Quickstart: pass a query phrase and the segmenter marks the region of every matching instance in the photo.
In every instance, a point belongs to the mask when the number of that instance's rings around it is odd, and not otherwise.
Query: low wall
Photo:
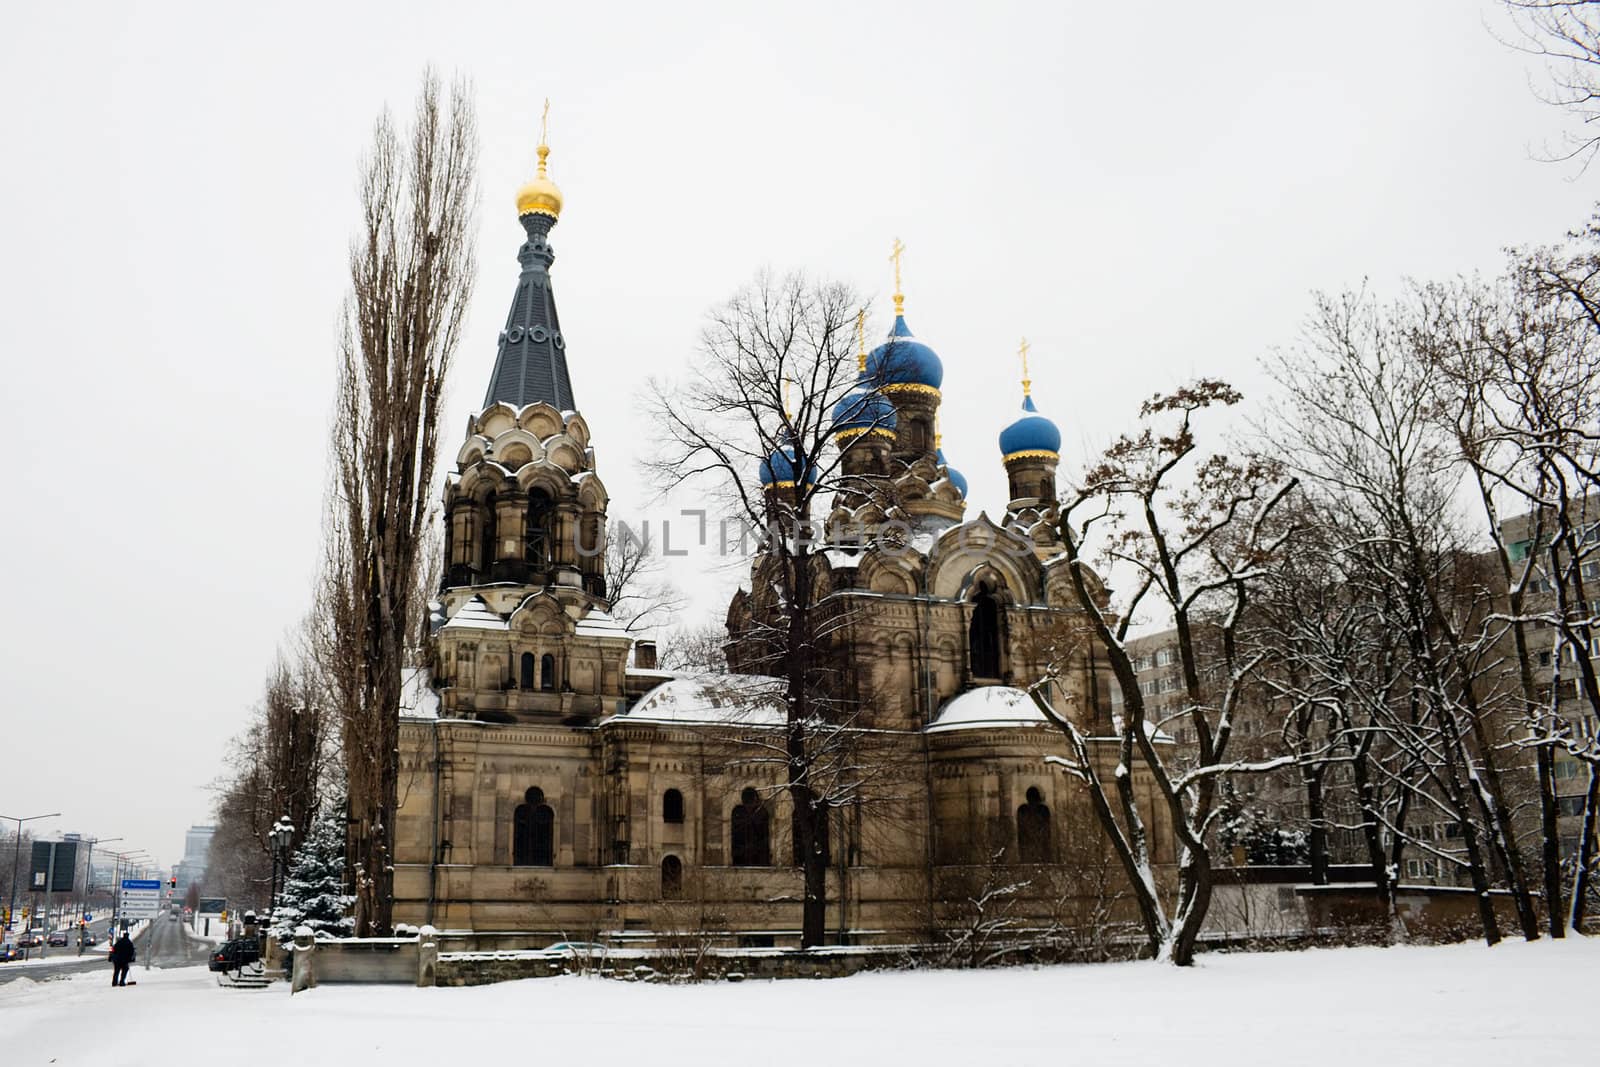
[[[1466,940],[1483,935],[1475,893],[1469,888],[1402,885],[1395,887],[1395,911],[1409,938],[1442,942]],[[1356,886],[1298,886],[1295,892],[1304,900],[1309,923],[1314,930],[1338,932],[1346,940],[1366,932],[1383,939],[1391,919],[1373,884]],[[1518,930],[1514,901],[1508,891],[1494,890],[1489,895],[1503,935]]]
[[[296,929],[291,952],[291,992],[299,992],[323,984],[399,984],[425,986],[435,984],[438,947],[433,928],[425,927],[414,937],[317,939],[307,927]]]
[[[610,978],[660,980],[692,975],[705,979],[815,979],[844,977],[870,970],[895,969],[912,965],[929,950],[911,946],[861,946],[811,949],[710,949],[688,953],[656,949],[619,949],[589,957],[554,957],[542,952],[444,953],[438,957],[436,985],[465,986],[587,972]]]

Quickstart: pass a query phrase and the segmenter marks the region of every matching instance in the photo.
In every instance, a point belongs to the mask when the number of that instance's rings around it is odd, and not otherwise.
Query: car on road
[[[85,931],[82,937],[82,944],[87,947],[97,945],[99,939],[92,933]]]
[[[32,928],[25,932],[17,941],[18,946],[23,948],[38,947],[45,944],[44,932],[42,928]]]
[[[47,940],[48,947],[66,947],[69,942],[70,935],[69,931],[63,930],[58,930],[51,933]]]
[[[5,962],[17,959],[20,955],[20,951],[15,944],[7,942],[0,945],[0,962]]]
[[[239,969],[244,966],[260,962],[260,944],[255,938],[238,938],[224,941],[211,956],[208,962],[208,970],[215,972],[220,972]]]

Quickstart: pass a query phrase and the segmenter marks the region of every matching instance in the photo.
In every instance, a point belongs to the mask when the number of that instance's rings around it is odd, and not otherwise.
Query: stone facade
[[[653,669],[653,649],[628,666],[632,640],[610,615],[603,561],[607,501],[586,422],[575,409],[549,280],[551,209],[547,193],[523,217],[522,273],[484,409],[472,418],[444,491],[446,577],[435,609],[431,671],[417,674],[401,714],[401,806],[397,825],[396,922],[434,925],[453,947],[509,950],[573,938],[653,945],[690,935],[743,946],[794,944],[799,937],[801,885],[783,776],[778,672],[755,636],[774,605],[760,555],[728,612],[730,675],[685,677]],[[1053,542],[1055,445],[1032,424],[1016,452],[1004,456],[1013,497],[1001,522],[966,517],[966,480],[947,463],[935,432],[943,366],[898,318],[888,342],[916,352],[914,371],[881,390],[903,431],[858,427],[837,436],[848,483],[834,501],[835,513],[868,531],[862,542],[817,553],[817,606],[828,622],[825,656],[851,709],[852,759],[871,770],[849,801],[829,812],[829,938],[847,944],[927,940],[969,921],[965,902],[996,876],[1029,883],[1013,905],[1034,925],[1105,911],[1107,855],[1080,785],[1046,760],[1068,755],[1064,740],[1024,693],[1075,623],[1075,600]],[[1051,688],[1051,700],[1090,733],[1112,733],[1108,678],[1084,659]],[[1171,835],[1157,823],[1152,834],[1160,863],[1173,863]],[[1115,773],[1115,743],[1093,744],[1106,779]],[[1029,423],[1046,422],[1027,398]]]

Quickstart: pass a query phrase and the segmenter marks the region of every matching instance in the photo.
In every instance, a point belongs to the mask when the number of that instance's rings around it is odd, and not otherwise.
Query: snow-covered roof
[[[440,703],[438,695],[432,686],[431,672],[425,668],[407,668],[402,671],[402,687],[400,700],[399,717],[414,719],[435,719],[439,717]]]
[[[735,674],[706,674],[667,681],[651,690],[627,712],[605,719],[601,725],[612,723],[640,723],[733,726],[781,726],[786,720],[782,697],[782,681],[770,677]]]
[[[575,632],[577,636],[584,637],[624,638],[629,636],[625,628],[608,613],[601,610],[594,610],[583,617],[576,625]]]
[[[481,597],[474,596],[465,602],[444,628],[457,629],[508,630],[508,623],[489,608]]]
[[[660,668],[641,668],[630,665],[626,669],[627,677],[641,679],[653,679],[659,682],[675,680],[682,676],[681,672]]]
[[[967,729],[1004,728],[1033,728],[1051,725],[1026,692],[1010,686],[985,686],[962,693],[943,704],[933,722],[925,729],[928,733]]]

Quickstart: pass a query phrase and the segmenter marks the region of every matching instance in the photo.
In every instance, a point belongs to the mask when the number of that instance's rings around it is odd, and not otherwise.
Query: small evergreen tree
[[[272,933],[279,941],[290,941],[297,926],[306,925],[319,935],[349,936],[354,928],[354,919],[348,913],[354,897],[343,892],[344,852],[343,803],[325,802],[309,833],[293,856],[279,904],[274,913]]]

